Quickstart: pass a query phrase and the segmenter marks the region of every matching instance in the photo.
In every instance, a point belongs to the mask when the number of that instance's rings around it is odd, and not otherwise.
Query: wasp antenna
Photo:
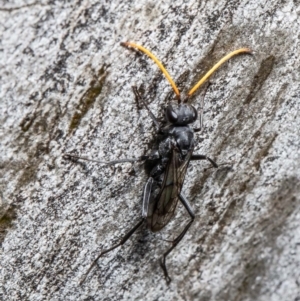
[[[247,48],[242,48],[231,52],[225,56],[216,64],[203,76],[200,80],[188,93],[188,97],[189,97],[194,94],[197,89],[216,71],[221,65],[234,56],[244,53],[252,53],[251,49]],[[186,101],[188,99],[187,97]]]
[[[167,79],[171,85],[177,97],[179,104],[180,102],[180,93],[175,83],[161,62],[157,59],[155,55],[154,55],[148,50],[142,46],[131,42],[124,42],[120,45],[127,47],[131,47],[136,48],[141,51],[147,55],[156,63]]]

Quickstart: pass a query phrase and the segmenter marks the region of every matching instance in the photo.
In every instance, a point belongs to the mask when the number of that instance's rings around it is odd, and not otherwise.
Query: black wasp
[[[176,237],[171,246],[163,255],[160,263],[168,283],[171,279],[166,268],[166,257],[178,244],[182,239],[188,230],[194,220],[195,215],[191,206],[187,199],[181,192],[187,169],[190,161],[201,160],[206,160],[210,162],[212,166],[217,168],[218,166],[214,161],[205,155],[197,154],[193,154],[194,146],[194,132],[202,131],[203,123],[203,100],[201,104],[199,117],[200,123],[200,128],[192,128],[188,126],[197,120],[197,112],[196,108],[188,103],[189,99],[200,86],[225,62],[234,56],[243,53],[251,53],[250,49],[244,48],[233,51],[224,57],[205,74],[200,80],[188,93],[186,98],[182,101],[177,87],[167,71],[159,60],[149,51],[141,46],[131,42],[125,42],[121,46],[130,47],[140,50],[154,60],[169,81],[176,95],[177,102],[172,102],[166,107],[165,112],[166,126],[161,126],[141,96],[136,87],[133,87],[133,91],[137,100],[143,104],[147,110],[157,129],[157,133],[163,137],[156,150],[149,155],[136,159],[124,159],[107,162],[92,160],[100,163],[111,164],[140,161],[151,162],[156,162],[150,173],[149,178],[144,188],[142,208],[142,218],[119,242],[108,249],[103,250],[92,263],[81,281],[82,284],[90,271],[101,256],[124,244],[141,225],[146,223],[148,228],[153,232],[157,232],[164,228],[169,222],[174,214],[178,201],[182,203],[191,218],[178,237]],[[85,158],[76,156],[69,154],[65,154],[65,157],[89,160]]]

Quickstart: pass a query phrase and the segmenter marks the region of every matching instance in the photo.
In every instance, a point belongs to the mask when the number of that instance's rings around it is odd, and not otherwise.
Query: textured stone
[[[299,49],[300,7],[298,1],[268,1],[264,4],[257,1],[194,1],[49,1],[29,2],[19,1],[0,2],[0,167],[1,181],[0,235],[1,241],[0,300],[202,300],[300,300],[300,132],[300,54]],[[69,152],[98,160],[109,160],[146,155],[155,143],[155,128],[145,109],[138,110],[131,87],[136,84],[142,91],[155,115],[162,116],[162,108],[171,88],[159,70],[150,59],[120,46],[120,42],[129,40],[144,45],[160,58],[176,81],[183,80],[183,94],[221,57],[232,50],[249,46],[254,52],[253,56],[241,55],[229,61],[212,77],[205,95],[204,131],[196,136],[197,145],[195,152],[208,155],[220,163],[227,163],[215,171],[205,162],[191,162],[183,190],[196,212],[195,221],[183,240],[166,260],[172,282],[168,287],[159,264],[160,257],[183,227],[189,219],[181,204],[173,221],[161,233],[153,234],[143,227],[120,249],[102,257],[81,288],[78,282],[101,249],[110,246],[140,220],[142,191],[147,175],[142,165],[130,163],[104,166],[91,162],[71,162],[62,158],[62,153]],[[205,92],[203,88],[191,100],[198,106]]]

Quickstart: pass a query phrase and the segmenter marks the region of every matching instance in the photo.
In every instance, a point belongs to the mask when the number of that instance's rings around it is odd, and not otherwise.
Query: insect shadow
[[[213,167],[218,168],[217,163],[207,156],[202,154],[194,154],[193,151],[195,146],[194,133],[202,131],[203,125],[203,115],[204,97],[202,98],[199,110],[199,114],[194,106],[188,103],[189,99],[195,92],[222,64],[234,56],[244,53],[250,54],[251,50],[247,48],[242,48],[234,51],[225,56],[206,73],[199,81],[188,93],[186,97],[182,100],[178,89],[172,78],[159,60],[148,50],[144,47],[131,42],[121,43],[122,46],[129,47],[140,50],[147,55],[156,63],[171,85],[176,95],[176,101],[171,101],[165,109],[165,125],[160,124],[157,119],[151,111],[136,87],[132,87],[136,99],[138,103],[145,107],[156,128],[157,133],[160,137],[158,147],[148,155],[138,158],[126,159],[122,159],[111,161],[100,161],[70,154],[64,154],[64,158],[86,160],[102,164],[111,165],[119,163],[143,161],[147,165],[152,167],[149,173],[149,177],[144,187],[142,205],[142,217],[123,237],[120,241],[109,248],[102,251],[94,260],[80,281],[80,286],[84,281],[101,256],[123,245],[134,233],[139,228],[145,223],[152,232],[157,232],[162,230],[170,221],[174,215],[178,202],[181,202],[191,218],[181,232],[172,242],[172,246],[161,257],[160,264],[168,284],[171,280],[166,265],[166,258],[179,243],[181,241],[195,219],[195,215],[191,205],[185,196],[181,192],[188,166],[191,161],[207,160]],[[199,128],[189,126],[194,123],[199,118]]]

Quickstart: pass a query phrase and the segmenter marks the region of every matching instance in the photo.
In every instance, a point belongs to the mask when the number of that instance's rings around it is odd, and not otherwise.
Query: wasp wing
[[[173,149],[172,153],[171,158],[166,169],[161,189],[154,203],[154,207],[152,212],[150,228],[154,232],[161,230],[170,220],[174,214],[179,198],[179,195],[182,188],[187,168],[189,164],[193,151],[194,150],[189,151],[183,160],[180,160],[180,153]]]

